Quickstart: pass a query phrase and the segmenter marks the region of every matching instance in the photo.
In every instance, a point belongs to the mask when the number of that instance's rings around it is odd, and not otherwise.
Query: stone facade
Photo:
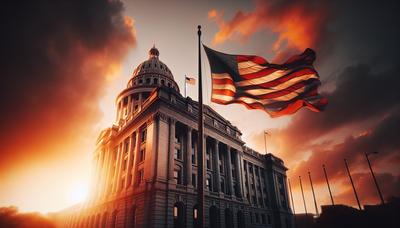
[[[97,148],[94,154],[94,174],[90,197],[87,202],[63,211],[63,227],[193,227],[196,221],[197,147],[197,123],[198,115],[197,102],[182,96],[170,70],[159,59],[159,51],[153,47],[150,51],[149,59],[138,66],[128,84],[127,88],[117,96],[117,117],[116,124],[102,131],[97,141]],[[206,156],[205,205],[206,227],[293,227],[293,219],[288,197],[285,167],[282,160],[271,154],[263,155],[245,146],[238,129],[208,106],[204,106],[204,128],[205,136],[204,145]]]

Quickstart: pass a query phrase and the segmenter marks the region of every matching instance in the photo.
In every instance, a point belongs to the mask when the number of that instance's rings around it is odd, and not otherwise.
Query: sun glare
[[[79,183],[71,189],[70,194],[70,198],[73,203],[78,203],[83,202],[86,198],[88,194],[88,186],[82,183]]]

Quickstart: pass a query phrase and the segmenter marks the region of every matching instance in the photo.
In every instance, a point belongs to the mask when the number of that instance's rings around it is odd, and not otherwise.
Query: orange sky
[[[333,192],[338,203],[356,205],[344,171],[343,157],[347,157],[363,204],[378,202],[362,153],[371,149],[378,149],[381,153],[371,158],[385,196],[400,195],[399,145],[395,141],[399,110],[395,85],[399,81],[393,77],[389,51],[383,58],[380,50],[395,43],[390,36],[369,36],[361,41],[357,38],[364,34],[370,34],[370,27],[363,27],[364,23],[361,19],[371,14],[368,7],[356,15],[350,10],[356,6],[331,5],[326,2],[312,5],[305,1],[292,2],[264,1],[244,2],[240,1],[222,2],[195,3],[172,1],[167,3],[161,0],[150,13],[146,2],[124,2],[124,11],[118,4],[100,0],[95,6],[82,4],[63,6],[47,6],[55,11],[62,9],[64,13],[61,17],[23,8],[13,9],[32,19],[32,25],[26,26],[24,20],[11,20],[10,27],[21,29],[5,37],[11,42],[6,65],[7,87],[1,89],[8,99],[2,102],[3,107],[9,107],[2,116],[1,123],[8,134],[1,137],[0,206],[16,205],[23,211],[56,211],[72,205],[84,197],[90,182],[91,156],[96,138],[102,129],[111,125],[115,118],[114,98],[125,87],[134,68],[146,58],[148,49],[155,44],[160,51],[160,59],[168,65],[182,91],[184,75],[197,77],[197,59],[196,32],[197,23],[203,25],[203,43],[212,44],[215,49],[228,53],[255,54],[278,62],[309,47],[317,51],[316,67],[322,79],[322,89],[331,102],[324,113],[313,113],[308,110],[302,110],[293,116],[272,119],[260,110],[249,110],[239,105],[222,106],[210,103],[210,83],[208,62],[203,58],[204,85],[207,91],[204,95],[206,102],[243,131],[243,140],[251,147],[264,152],[263,130],[268,130],[272,136],[267,138],[268,151],[282,157],[288,167],[295,200],[296,212],[303,212],[297,176],[302,175],[309,212],[314,210],[307,174],[311,170],[319,205],[329,203],[329,198],[322,174],[321,164],[326,163]],[[382,58],[385,62],[376,73],[368,68],[369,62]],[[377,88],[385,87],[376,97],[369,95],[383,81],[391,83]],[[188,95],[197,100],[196,88],[188,85]],[[74,20],[76,7],[80,8],[80,21]],[[44,30],[32,36],[31,28]],[[41,21],[52,22],[43,27]],[[243,114],[252,117],[243,119]],[[370,43],[384,45],[376,47]],[[21,60],[20,56],[25,56],[26,61]],[[378,34],[380,27],[375,25]],[[26,42],[28,35],[32,40]],[[44,8],[39,4],[38,9]]]

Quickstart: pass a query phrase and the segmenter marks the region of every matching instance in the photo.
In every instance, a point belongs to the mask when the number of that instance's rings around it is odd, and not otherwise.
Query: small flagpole
[[[289,178],[288,180],[290,193],[292,204],[293,210],[293,214],[295,214],[295,209],[294,206],[295,208],[294,204],[292,192],[291,183]]]
[[[331,200],[332,205],[334,205],[334,201],[331,190],[327,174],[325,166],[325,164],[322,165],[324,173],[324,174],[326,181],[327,185]]]
[[[304,195],[303,186],[302,185],[301,176],[299,176],[299,179],[301,190],[303,201],[305,212],[306,216],[308,214],[307,211],[306,203]]]
[[[185,74],[184,81],[184,96],[186,99],[186,90],[187,84],[186,86],[186,81],[187,79]]]
[[[310,172],[308,172],[309,179],[312,191],[314,202],[315,207],[316,215],[319,216],[319,213],[316,199],[314,190],[312,181]]]
[[[294,202],[292,192],[291,183],[289,178],[288,177],[288,181],[290,193],[292,204],[293,213],[294,221],[294,227],[296,227],[296,223],[297,223],[296,219],[296,215]]]
[[[350,180],[355,196],[355,198],[356,198],[359,209],[360,210],[362,210],[360,202],[358,196],[357,192],[355,188],[354,183],[351,176],[349,168],[347,163],[347,159],[344,159],[345,166]]]
[[[266,131],[264,131],[264,136],[265,150],[265,154],[267,154],[267,148],[266,135],[268,135],[270,134]]]
[[[198,117],[199,115],[198,122],[198,207],[198,224],[197,222],[199,228],[205,228],[204,203],[204,175],[205,177],[204,168],[204,158],[203,143],[204,137],[203,108],[202,85],[202,79],[201,56],[201,27],[202,26],[198,25],[198,70],[199,76],[198,74],[199,79],[198,88]]]

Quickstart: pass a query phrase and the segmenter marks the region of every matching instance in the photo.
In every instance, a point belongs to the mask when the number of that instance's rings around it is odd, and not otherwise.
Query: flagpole
[[[301,178],[301,176],[299,176],[299,179],[301,190],[303,200],[305,212],[306,216],[308,214],[307,211],[306,203],[305,200],[303,188]]]
[[[264,130],[264,136],[265,150],[265,154],[267,154],[267,148],[266,135],[270,135],[269,134],[268,132]]]
[[[325,167],[325,164],[322,165],[324,173],[324,174],[328,188],[332,204],[333,205],[334,205],[334,201],[331,190],[327,174]]]
[[[186,76],[185,74],[184,81],[184,96],[186,99],[186,79],[187,81]]]
[[[345,166],[350,180],[355,196],[355,198],[356,198],[359,209],[360,210],[362,210],[360,202],[358,196],[357,192],[354,185],[353,180],[351,176],[349,168],[347,163],[347,159],[344,159]]]
[[[314,190],[312,181],[310,172],[308,172],[308,174],[309,178],[312,191],[314,201],[315,207],[316,215],[319,216],[319,213],[316,199]]]
[[[198,25],[198,71],[198,81],[199,79],[198,88],[198,117],[199,115],[198,122],[198,191],[198,224],[197,222],[199,228],[205,228],[204,203],[204,158],[203,143],[204,137],[203,108],[202,85],[202,79],[201,56],[201,27],[202,26]]]
[[[296,222],[297,224],[296,219],[296,215],[294,202],[292,192],[291,183],[289,178],[288,177],[288,181],[290,193],[292,204],[293,213],[294,221],[294,227],[296,227]]]
[[[292,192],[291,183],[289,178],[288,180],[290,193],[292,204],[293,210],[293,214],[295,214],[295,209],[294,206],[295,208],[294,204]]]

